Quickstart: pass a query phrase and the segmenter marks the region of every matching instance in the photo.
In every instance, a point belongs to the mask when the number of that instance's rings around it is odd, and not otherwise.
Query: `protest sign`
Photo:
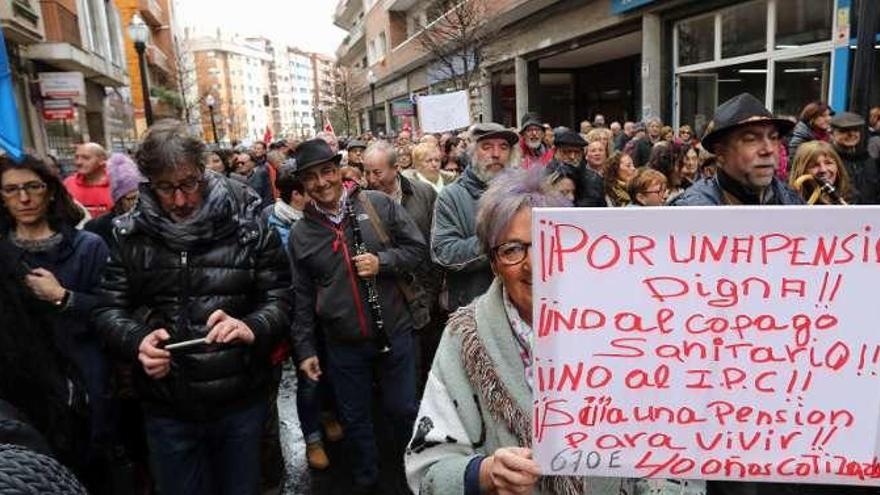
[[[880,375],[880,304],[875,300],[880,279],[880,207],[796,207],[774,208],[710,208],[538,209],[533,213],[534,389],[533,446],[544,473],[552,475],[710,479],[880,485]]]
[[[423,131],[428,133],[443,132],[468,127],[471,123],[468,95],[466,91],[458,91],[443,94],[419,96],[417,100],[418,108],[418,117]]]

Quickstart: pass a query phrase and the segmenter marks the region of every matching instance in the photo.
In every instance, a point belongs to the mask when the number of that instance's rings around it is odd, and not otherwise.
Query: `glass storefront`
[[[754,0],[678,21],[674,26],[674,47],[676,103],[674,118],[675,125],[690,124],[700,134],[720,103],[742,92],[749,92],[763,101],[771,111],[780,115],[798,115],[805,104],[814,100],[828,100],[831,83],[835,0]]]

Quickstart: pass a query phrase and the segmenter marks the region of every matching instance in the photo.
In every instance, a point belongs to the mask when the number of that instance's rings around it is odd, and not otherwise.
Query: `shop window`
[[[715,16],[707,16],[699,18],[687,20],[678,24],[678,64],[681,66],[711,61],[714,57],[715,31]]]
[[[798,116],[802,108],[806,103],[817,100],[827,101],[828,80],[830,76],[830,54],[826,53],[797,59],[780,61],[775,63],[774,86],[774,102],[773,109],[775,114]]]
[[[722,48],[721,53],[723,59],[765,51],[767,42],[767,5],[765,0],[753,2],[727,9],[721,13],[722,33]]]
[[[832,34],[832,28],[834,0],[777,0],[776,15],[776,34],[775,49],[781,49],[792,48],[812,43],[831,40]]]
[[[691,72],[679,75],[679,108],[680,124],[688,124],[693,126],[698,135],[702,135],[706,126],[719,104],[743,92],[750,93],[763,102],[766,95],[766,87],[767,65],[764,61],[722,67],[715,69]]]

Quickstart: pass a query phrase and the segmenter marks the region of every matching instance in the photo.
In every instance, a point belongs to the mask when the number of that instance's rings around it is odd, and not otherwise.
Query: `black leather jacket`
[[[265,398],[270,381],[270,352],[288,330],[291,302],[289,265],[277,233],[260,220],[260,198],[242,184],[208,172],[204,204],[194,220],[186,224],[171,225],[148,188],[142,188],[140,203],[134,211],[116,219],[114,226],[115,243],[99,291],[101,301],[93,314],[99,331],[111,350],[136,364],[135,382],[147,408],[156,414],[191,420],[215,418],[237,407],[243,407]],[[163,379],[155,380],[147,377],[137,359],[139,344],[146,335],[158,328],[167,329],[173,343],[207,335],[206,320],[218,308],[246,323],[255,335],[254,343],[210,348],[203,346],[173,352],[171,373]]]

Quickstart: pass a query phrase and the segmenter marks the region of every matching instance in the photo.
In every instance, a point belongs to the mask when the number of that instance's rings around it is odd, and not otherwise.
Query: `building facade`
[[[487,40],[481,51],[480,73],[469,89],[473,121],[493,120],[514,127],[526,112],[537,112],[550,124],[572,126],[601,112],[609,120],[636,120],[656,116],[675,125],[688,123],[701,130],[719,103],[741,91],[751,91],[777,114],[797,115],[804,104],[817,99],[829,101],[836,110],[848,107],[858,20],[858,0],[465,0],[482,3],[490,22],[481,25]],[[446,91],[450,86],[436,70],[436,61],[418,43],[422,28],[445,14],[431,11],[432,2],[420,0],[339,0],[333,21],[350,35],[339,47],[337,57],[357,74],[356,108],[361,112],[362,131],[372,122],[374,130],[399,131],[407,122],[395,111],[421,94]],[[880,104],[880,84],[873,78],[872,104]],[[372,92],[367,78],[373,74]]]
[[[313,106],[316,110],[315,114],[316,122],[316,126],[323,128],[329,113],[337,103],[336,92],[336,77],[337,73],[335,61],[332,57],[315,53],[312,53],[310,56],[313,73]]]
[[[95,141],[111,149],[123,149],[132,145],[133,135],[130,100],[128,90],[129,78],[125,64],[123,29],[119,11],[114,3],[100,0],[14,0],[0,4],[0,21],[3,25],[7,51],[16,88],[16,103],[21,122],[24,145],[28,151],[43,155],[51,154],[60,159],[63,165],[71,165],[76,144],[85,141]]]

